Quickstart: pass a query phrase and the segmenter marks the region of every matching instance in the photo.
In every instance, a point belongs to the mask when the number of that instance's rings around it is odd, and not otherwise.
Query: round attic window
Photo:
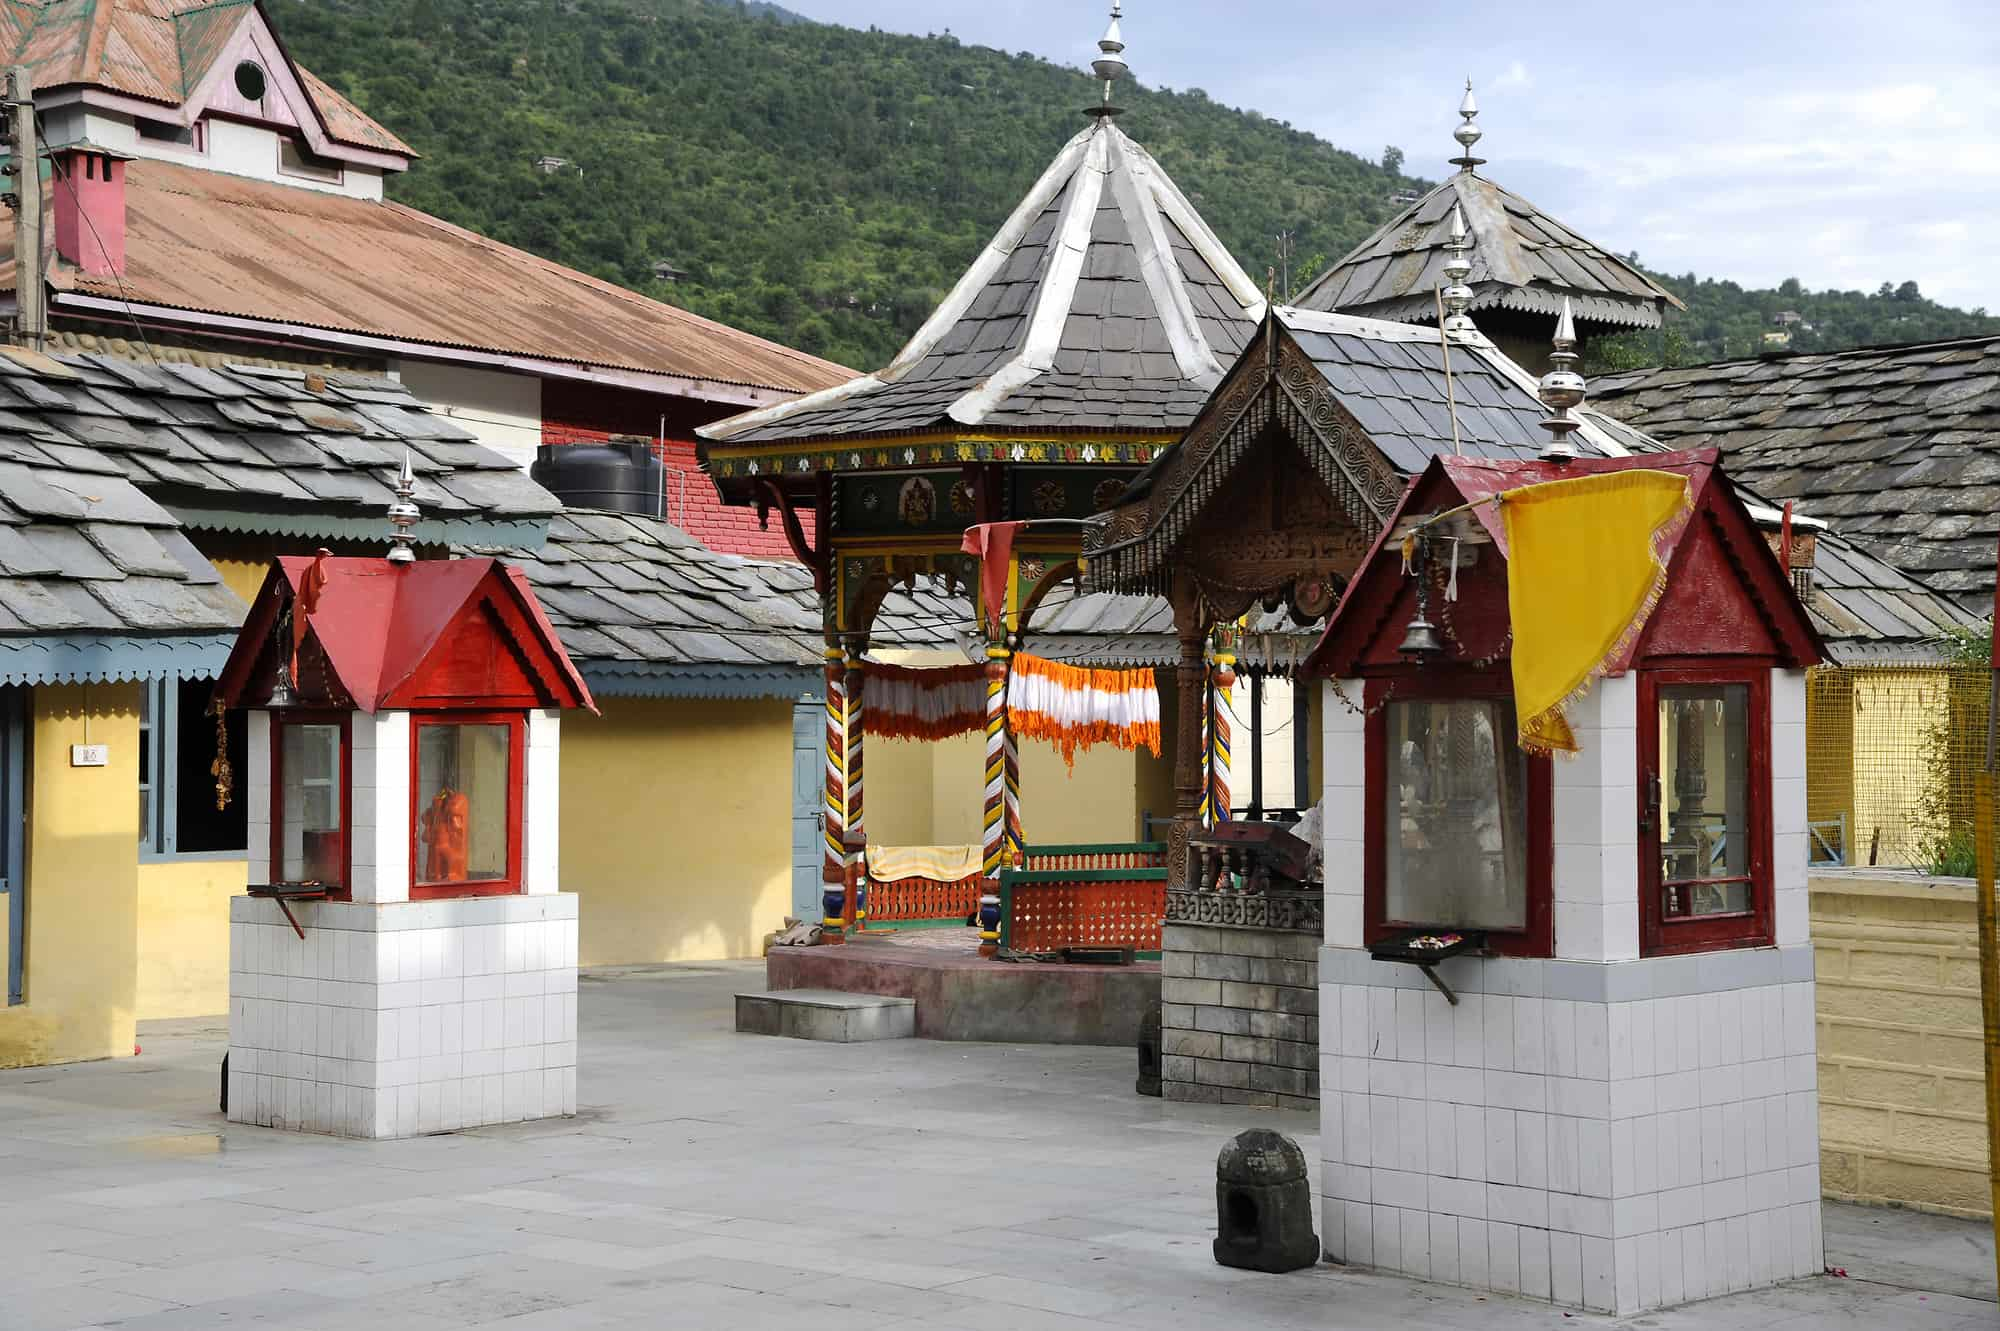
[[[248,101],[262,101],[266,91],[266,77],[262,68],[254,61],[245,60],[239,63],[234,69],[234,85],[240,95]]]

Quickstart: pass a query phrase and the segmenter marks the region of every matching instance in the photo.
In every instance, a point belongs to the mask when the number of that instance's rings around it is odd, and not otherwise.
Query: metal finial
[[[1569,414],[1586,399],[1586,381],[1573,367],[1580,357],[1574,350],[1576,340],[1570,301],[1565,297],[1552,343],[1551,368],[1539,381],[1538,398],[1553,414],[1539,424],[1551,432],[1551,439],[1541,455],[1542,460],[1561,463],[1573,460],[1580,455],[1570,436],[1583,423]]]
[[[1449,160],[1460,168],[1468,174],[1487,160],[1472,155],[1474,146],[1483,136],[1483,131],[1474,121],[1479,112],[1473,93],[1471,81],[1468,77],[1464,95],[1458,109],[1463,122],[1453,130],[1453,137],[1461,147],[1462,155]]]
[[[1448,253],[1442,270],[1449,281],[1440,296],[1446,314],[1442,326],[1444,331],[1453,336],[1464,336],[1477,331],[1468,313],[1475,294],[1465,283],[1472,270],[1471,250],[1473,246],[1461,208],[1455,202],[1452,209],[1450,237],[1443,247]]]
[[[391,537],[391,547],[386,557],[391,563],[410,563],[415,561],[414,551],[415,537],[410,530],[422,515],[414,502],[415,478],[410,455],[407,448],[395,488],[395,499],[387,510],[387,515],[395,530]]]
[[[1102,83],[1102,99],[1100,105],[1085,109],[1085,115],[1098,119],[1109,119],[1121,114],[1122,109],[1113,105],[1111,100],[1113,84],[1127,73],[1128,66],[1121,57],[1125,47],[1121,32],[1122,0],[1113,0],[1109,24],[1097,44],[1100,54],[1091,64],[1092,71]]]

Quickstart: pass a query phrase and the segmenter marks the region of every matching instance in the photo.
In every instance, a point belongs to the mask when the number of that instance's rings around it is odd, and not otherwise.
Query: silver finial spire
[[[409,452],[406,448],[405,454],[395,488],[395,498],[387,510],[387,515],[395,530],[391,537],[391,547],[386,557],[390,563],[410,563],[416,561],[412,546],[416,543],[411,529],[421,516],[419,508],[414,502],[415,478]]]
[[[1580,455],[1570,435],[1583,424],[1569,414],[1586,399],[1586,381],[1573,367],[1579,358],[1574,349],[1576,341],[1570,302],[1566,296],[1552,342],[1551,368],[1539,381],[1538,398],[1553,414],[1539,424],[1552,434],[1541,456],[1543,460],[1560,463],[1576,459]]]
[[[1453,203],[1450,238],[1443,247],[1448,253],[1442,271],[1449,280],[1440,297],[1444,310],[1443,330],[1452,336],[1461,337],[1477,331],[1468,311],[1475,294],[1465,283],[1473,267],[1470,253],[1472,246],[1463,214],[1458,204]]]
[[[1450,159],[1451,163],[1460,167],[1463,172],[1470,173],[1486,160],[1472,155],[1474,146],[1483,136],[1483,130],[1474,123],[1479,111],[1472,89],[1472,83],[1468,77],[1458,113],[1463,122],[1453,130],[1453,137],[1461,147],[1461,156]]]
[[[1097,44],[1100,54],[1091,64],[1092,71],[1102,83],[1102,99],[1100,105],[1084,109],[1084,114],[1096,119],[1106,120],[1121,114],[1122,109],[1113,105],[1111,100],[1113,84],[1126,74],[1128,66],[1121,56],[1125,48],[1121,32],[1122,0],[1113,0],[1109,24]]]

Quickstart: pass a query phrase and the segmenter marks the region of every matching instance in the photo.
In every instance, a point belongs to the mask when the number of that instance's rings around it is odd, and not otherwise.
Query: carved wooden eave
[[[1086,585],[1090,591],[1171,595],[1174,571],[1192,580],[1217,619],[1235,618],[1256,603],[1283,599],[1299,622],[1312,623],[1326,614],[1403,492],[1403,478],[1331,391],[1325,380],[1282,325],[1269,318],[1180,443],[1134,483],[1135,497],[1085,528]],[[1231,487],[1249,466],[1277,468],[1269,517],[1245,509],[1242,486]],[[1286,457],[1317,484],[1301,484],[1297,469],[1284,476]]]

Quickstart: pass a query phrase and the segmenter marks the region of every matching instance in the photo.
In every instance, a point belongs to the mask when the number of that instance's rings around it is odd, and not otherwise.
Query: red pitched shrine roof
[[[1395,647],[1414,607],[1414,587],[1404,574],[1394,535],[1422,514],[1471,504],[1469,516],[1505,561],[1508,543],[1499,505],[1485,501],[1505,490],[1556,480],[1642,468],[1686,475],[1692,500],[1688,517],[1662,534],[1656,546],[1669,568],[1667,586],[1648,623],[1626,657],[1607,663],[1607,674],[1621,674],[1641,657],[1713,655],[1766,656],[1796,668],[1817,663],[1824,655],[1823,643],[1766,541],[1719,465],[1717,450],[1705,449],[1610,458],[1582,458],[1567,463],[1440,457],[1411,482],[1394,516],[1354,577],[1305,668],[1311,674],[1339,676],[1400,663]],[[1454,612],[1465,626],[1469,643],[1479,650],[1504,640],[1507,622],[1504,575],[1490,561],[1461,574],[1462,593]]]
[[[306,580],[317,564],[326,577],[306,616],[308,635],[300,650],[299,693],[315,703],[348,700],[362,712],[383,708],[552,706],[596,708],[586,686],[520,570],[486,557],[395,564],[385,558],[286,557],[276,559],[218,682],[217,695],[227,705],[256,704],[269,693],[276,643],[273,631],[285,606],[299,607]]]

